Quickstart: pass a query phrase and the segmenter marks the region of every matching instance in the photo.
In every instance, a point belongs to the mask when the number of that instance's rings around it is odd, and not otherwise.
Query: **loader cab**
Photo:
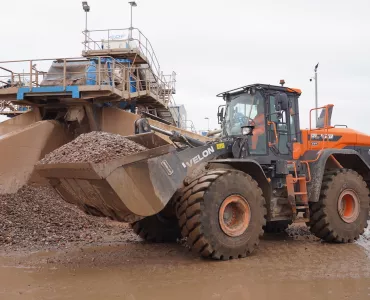
[[[222,134],[226,137],[237,137],[242,135],[242,126],[253,126],[253,134],[248,140],[250,155],[265,156],[282,156],[288,159],[292,157],[294,142],[300,142],[300,133],[298,107],[298,98],[300,95],[300,90],[277,86],[255,84],[226,92],[218,95],[223,97],[226,103],[224,107],[219,108],[218,118],[222,126]]]

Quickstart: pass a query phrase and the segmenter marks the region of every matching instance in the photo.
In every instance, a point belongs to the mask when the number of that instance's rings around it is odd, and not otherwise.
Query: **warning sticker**
[[[216,144],[216,148],[217,150],[224,149],[225,148],[225,144],[223,143],[218,143],[220,144]]]

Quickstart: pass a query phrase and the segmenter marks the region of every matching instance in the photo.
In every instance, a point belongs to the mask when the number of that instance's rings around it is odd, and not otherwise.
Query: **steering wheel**
[[[254,120],[248,117],[243,115],[244,116],[234,118],[234,124],[241,123],[239,124],[246,125],[255,125],[255,124]]]

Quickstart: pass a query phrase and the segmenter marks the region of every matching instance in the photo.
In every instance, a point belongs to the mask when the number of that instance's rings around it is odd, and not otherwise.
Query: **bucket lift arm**
[[[149,132],[152,130],[161,134],[168,136],[171,140],[173,142],[177,142],[186,144],[191,147],[195,147],[204,146],[206,143],[182,134],[176,131],[168,131],[155,126],[149,124],[148,120],[145,118],[141,118],[135,121],[135,134],[137,134]]]

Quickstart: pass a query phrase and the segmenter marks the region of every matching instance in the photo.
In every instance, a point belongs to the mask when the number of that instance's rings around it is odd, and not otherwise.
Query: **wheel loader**
[[[184,238],[191,249],[203,257],[221,260],[246,257],[255,250],[263,233],[283,230],[293,222],[305,222],[314,235],[327,242],[349,243],[359,238],[366,228],[369,211],[370,137],[347,127],[331,125],[332,105],[316,108],[321,111],[315,127],[300,129],[298,102],[301,90],[292,88],[262,84],[253,84],[219,94],[226,104],[219,107],[217,116],[222,129],[221,135],[214,140],[203,142],[175,131],[167,131],[152,125],[144,117],[135,121],[136,134],[126,137],[146,147],[146,151],[106,163],[50,164],[35,166],[38,174],[48,179],[50,183],[68,202],[75,203],[89,213],[131,223],[135,232],[146,240],[156,242],[169,242]],[[158,135],[170,137],[172,144],[166,142]]]

